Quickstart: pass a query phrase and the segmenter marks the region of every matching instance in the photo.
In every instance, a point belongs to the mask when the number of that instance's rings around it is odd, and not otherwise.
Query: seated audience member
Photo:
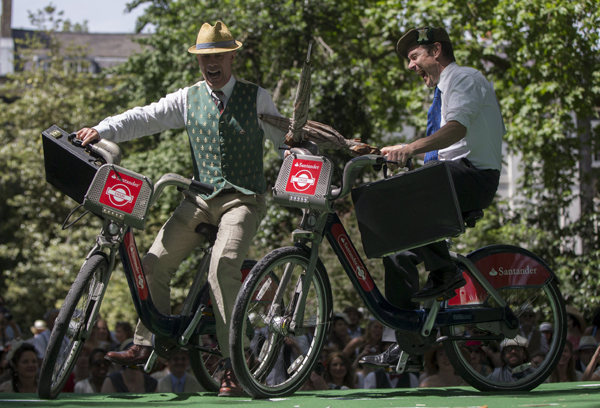
[[[600,346],[598,346],[592,356],[581,378],[581,381],[600,381]]]
[[[340,390],[355,389],[355,378],[354,371],[350,362],[343,352],[335,352],[330,355],[325,363],[325,373],[324,378],[331,390]]]
[[[583,331],[587,328],[583,315],[574,307],[569,305],[566,306],[567,318],[567,340],[571,342],[573,349],[578,349],[580,339],[583,335]]]
[[[337,351],[342,352],[351,339],[348,333],[348,326],[346,320],[340,315],[335,315],[332,320],[332,326],[331,331],[328,337],[328,348],[332,351]]]
[[[99,348],[106,350],[110,350],[113,348],[113,344],[109,329],[106,320],[105,320],[99,316],[98,317],[92,329],[89,339],[85,341],[84,347],[90,351],[94,349]]]
[[[326,390],[329,390],[329,387],[327,383],[324,378],[325,368],[322,362],[318,361],[313,371],[300,390],[303,391]]]
[[[575,369],[575,358],[573,348],[573,344],[568,340],[567,340],[564,347],[562,355],[557,366],[547,381],[552,383],[561,382],[566,382],[581,381],[582,373]]]
[[[187,371],[189,364],[189,357],[187,351],[181,350],[174,354],[167,359],[170,374],[159,380],[156,392],[180,393],[185,392],[198,392],[205,391],[200,385],[193,375],[188,375]]]
[[[538,351],[547,351],[547,345],[546,338],[542,336],[541,332],[538,329],[538,314],[530,307],[528,307],[519,315],[520,331],[519,335],[528,340],[528,347],[527,345],[529,356]]]
[[[110,361],[104,359],[106,352],[105,350],[99,348],[93,350],[89,356],[90,377],[75,383],[74,392],[77,393],[89,394],[94,393],[100,393],[104,382],[107,376],[111,363]]]
[[[11,342],[9,350],[5,356],[9,363],[9,368],[13,378],[0,384],[0,392],[15,393],[36,393],[38,385],[37,377],[38,375],[38,357],[34,346],[19,339],[16,339]]]
[[[546,340],[546,344],[548,345],[551,343],[553,332],[553,327],[551,323],[547,322],[540,323],[539,330],[542,335]],[[545,353],[548,351],[546,350],[540,350]]]
[[[371,319],[368,324],[364,335],[352,339],[343,350],[344,354],[352,361],[361,358],[366,355],[376,355],[383,352],[383,345],[382,338],[384,326],[375,319]]]
[[[59,313],[59,309],[51,309],[45,313],[43,318],[45,319],[47,329],[35,336],[33,342],[36,352],[41,363],[44,357],[51,333],[54,326],[54,323]]]
[[[133,369],[122,366],[120,371],[108,375],[103,384],[101,389],[101,393],[154,393],[157,388],[158,381],[146,373],[137,369]]]
[[[90,375],[90,359],[91,351],[86,348],[82,348],[78,357],[73,371],[74,377],[73,379],[75,383],[88,379]]]
[[[542,363],[545,359],[546,355],[547,354],[541,351],[538,351],[532,355],[530,359],[531,361],[531,367],[535,369],[539,368]]]
[[[586,369],[597,347],[598,347],[598,343],[593,336],[582,336],[579,345],[579,349],[574,351],[578,358],[575,362],[575,369],[583,373]]]
[[[388,389],[411,388],[418,388],[419,384],[419,381],[417,377],[414,373],[405,372],[401,374],[391,373],[387,372],[383,369],[378,369],[367,374],[364,380],[363,388],[368,389]]]
[[[502,367],[495,368],[489,378],[495,381],[504,382],[513,382],[517,380],[533,373],[533,369],[530,367],[523,369],[520,367],[529,362],[530,358],[527,347],[528,343],[527,339],[517,335],[515,339],[504,339],[500,345],[501,353]]]
[[[360,325],[360,322],[362,318],[362,314],[356,307],[352,306],[347,306],[343,312],[347,316],[348,330],[351,339],[353,339],[364,335],[365,331]]]
[[[482,341],[475,341],[471,340],[466,342],[465,347],[470,353],[470,364],[476,371],[484,376],[488,376],[492,371],[492,369],[482,345]]]
[[[19,326],[16,321],[13,317],[11,313],[5,302],[4,298],[0,294],[0,338],[3,340],[0,346],[5,347],[13,340],[17,338],[21,338],[22,334]]]
[[[120,351],[124,350],[130,343],[133,343],[134,332],[132,327],[130,323],[122,321],[116,322],[115,331],[115,338],[117,342],[116,348]]]
[[[461,377],[456,374],[453,367],[444,350],[441,344],[426,352],[424,357],[426,370],[432,374],[425,378],[419,385],[420,388],[439,387],[461,386],[466,384]],[[468,351],[464,349],[465,358],[470,359],[470,355],[468,355]]]
[[[596,341],[600,343],[600,307],[599,307],[595,309],[592,319],[592,321],[591,325],[586,328],[584,334],[587,335],[592,336],[594,337]]]
[[[152,393],[156,392],[157,386],[157,380],[153,378],[149,375],[139,370],[125,367],[122,367],[121,371],[108,375],[103,384],[101,389],[101,393]]]

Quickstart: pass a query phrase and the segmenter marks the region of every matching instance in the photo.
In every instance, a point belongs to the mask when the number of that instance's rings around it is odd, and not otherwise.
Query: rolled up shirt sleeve
[[[288,131],[281,130],[273,126],[268,125],[259,119],[258,118],[259,125],[265,135],[265,137],[273,142],[275,148],[281,157],[283,157],[285,151],[278,148],[284,146],[285,136]],[[257,95],[257,115],[266,114],[281,117],[283,116],[278,111],[268,91],[260,87],[259,87]]]
[[[137,107],[129,110],[121,114],[106,118],[96,126],[92,127],[99,132],[100,137],[117,143],[161,132],[168,129],[175,129],[185,127],[185,123],[187,96],[188,87],[169,94],[159,100],[159,101],[143,107]]]

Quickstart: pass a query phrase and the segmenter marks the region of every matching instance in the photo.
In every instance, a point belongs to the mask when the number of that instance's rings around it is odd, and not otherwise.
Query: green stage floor
[[[129,408],[172,407],[236,407],[259,408],[271,407],[300,408],[447,408],[477,408],[481,407],[494,408],[546,407],[567,408],[600,408],[600,382],[545,384],[530,392],[510,394],[506,393],[482,393],[470,387],[461,387],[397,390],[360,390],[338,391],[300,392],[290,397],[268,400],[254,400],[247,398],[220,398],[211,393],[193,394],[76,394],[61,394],[57,400],[39,400],[35,394],[0,394],[0,406],[13,407],[125,407]]]

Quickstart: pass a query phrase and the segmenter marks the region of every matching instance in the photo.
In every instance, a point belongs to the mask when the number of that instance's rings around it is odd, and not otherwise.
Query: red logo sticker
[[[111,169],[99,201],[101,203],[124,212],[131,214],[133,210],[143,182],[137,179],[121,173],[117,173]]]
[[[306,160],[298,159],[294,159],[286,187],[286,192],[299,193],[310,195],[314,195],[321,171],[323,163],[319,161]]]
[[[132,233],[130,232],[125,234],[124,240],[127,251],[127,255],[129,259],[137,289],[141,300],[146,300],[148,296],[148,289],[144,273],[143,272],[134,238]]]
[[[551,276],[550,272],[542,265],[530,257],[524,254],[506,252],[488,256],[476,262],[475,265],[482,274],[491,284],[497,290],[505,287],[526,286],[540,286],[546,282]],[[458,295],[450,300],[448,305],[463,305],[477,303],[481,303],[486,300],[488,295],[486,290],[467,272],[462,273],[468,283],[462,288],[458,290]]]
[[[352,269],[359,281],[363,289],[368,292],[372,291],[374,287],[374,284],[371,277],[362,261],[351,242],[342,225],[338,223],[332,226],[332,233],[336,241],[341,248]]]

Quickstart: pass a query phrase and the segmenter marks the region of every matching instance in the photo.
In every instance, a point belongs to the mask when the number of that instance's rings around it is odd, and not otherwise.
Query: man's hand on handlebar
[[[414,155],[410,144],[401,144],[399,145],[391,146],[387,146],[381,149],[382,154],[387,157],[385,158],[389,161],[397,162],[397,165],[393,164],[389,164],[390,169],[393,170],[398,167],[402,168],[406,166],[407,161],[413,157]]]
[[[100,140],[100,138],[99,134],[95,129],[91,128],[82,128],[77,132],[76,137],[77,139],[82,140],[82,145],[83,147],[90,143],[91,142],[96,140]]]

